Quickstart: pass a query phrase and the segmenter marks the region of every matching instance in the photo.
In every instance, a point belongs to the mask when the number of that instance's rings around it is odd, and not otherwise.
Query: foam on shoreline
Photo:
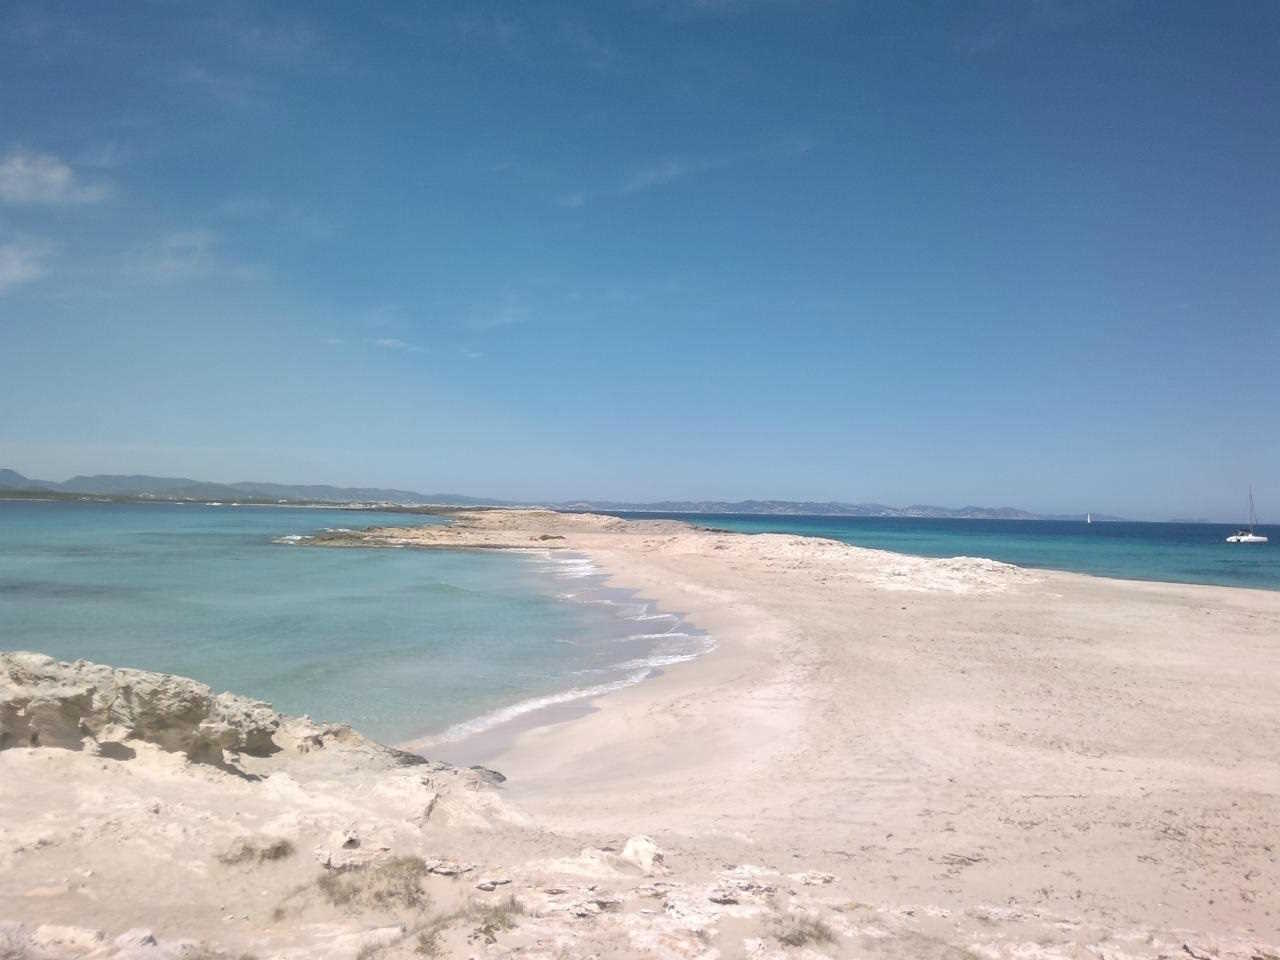
[[[660,673],[662,668],[696,660],[716,647],[711,637],[686,626],[679,614],[655,610],[655,604],[628,591],[604,586],[606,575],[590,558],[579,554],[556,556],[549,551],[511,551],[528,553],[538,579],[586,581],[574,593],[549,589],[547,594],[560,602],[615,608],[618,627],[626,631],[626,625],[655,621],[670,622],[670,628],[659,632],[621,632],[616,636],[598,636],[583,638],[558,638],[556,642],[586,647],[594,646],[601,653],[611,649],[624,658],[575,669],[563,679],[570,682],[573,677],[612,677],[597,683],[554,691],[521,699],[454,724],[440,732],[412,738],[401,745],[407,750],[437,754],[447,745],[451,760],[470,762],[468,742],[475,744],[477,755],[494,753],[495,738],[509,739],[501,728],[511,727],[510,734],[562,719],[566,712],[552,709],[586,702],[635,685]]]
[[[416,751],[423,751],[442,744],[455,744],[493,729],[536,711],[559,705],[602,696],[639,683],[651,675],[651,668],[646,666],[621,679],[588,687],[574,688],[544,696],[529,698],[449,727],[443,733],[408,742],[404,748]]]

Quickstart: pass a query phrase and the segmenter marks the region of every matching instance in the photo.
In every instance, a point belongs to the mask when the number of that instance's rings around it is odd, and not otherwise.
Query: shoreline
[[[542,727],[553,727],[600,712],[613,699],[660,680],[671,667],[680,667],[682,672],[695,670],[699,662],[716,653],[718,644],[673,664],[650,668],[645,676],[606,685],[609,689],[585,690],[575,688],[515,702],[458,723],[437,734],[419,736],[397,741],[397,747],[461,763],[499,762],[516,751]],[[329,531],[304,540],[300,545],[310,546],[500,551],[527,554],[561,551],[590,557],[610,588],[637,593],[636,581],[615,570],[619,559],[592,548],[567,546],[563,535],[538,534],[549,539],[526,545],[517,536],[471,537],[465,532],[468,511],[462,510],[445,525],[402,528],[371,527],[360,530]],[[476,515],[493,514],[542,515],[567,518],[583,517],[628,524],[647,522],[678,527],[693,533],[727,537],[799,537],[836,550],[846,549],[871,557],[978,564],[1033,575],[1072,578],[1112,585],[1214,591],[1256,591],[1269,596],[1280,589],[1150,579],[1124,578],[1050,567],[1023,566],[980,556],[932,556],[865,547],[814,534],[743,531],[703,526],[691,520],[667,517],[624,517],[601,513],[570,514],[562,511],[513,508],[476,511]],[[520,712],[491,726],[487,724],[459,738],[447,737],[449,732],[540,700],[552,701]],[[450,543],[415,536],[415,531],[424,530],[434,534],[450,525],[462,534]],[[664,614],[693,627],[688,612]],[[659,597],[654,607],[667,609]],[[634,691],[633,697],[643,699],[643,691]],[[658,586],[652,583],[646,586],[651,594]]]
[[[651,682],[669,668],[702,658],[715,649],[715,640],[689,623],[683,613],[663,611],[649,598],[624,585],[612,582],[614,578],[585,553],[565,548],[560,549],[484,546],[475,549],[502,551],[570,566],[574,573],[537,573],[538,578],[551,577],[577,585],[572,593],[554,589],[549,581],[545,587],[561,603],[603,605],[617,609],[618,624],[632,623],[639,632],[650,622],[667,624],[667,629],[625,634],[611,639],[618,644],[646,641],[646,650],[631,652],[639,655],[561,677],[565,686],[494,707],[488,711],[456,721],[444,729],[397,739],[395,746],[428,757],[470,766],[502,754],[526,731],[563,722],[596,711],[596,701],[629,688]],[[682,641],[678,650],[661,651],[664,638]],[[641,611],[633,615],[621,611],[638,607]],[[337,535],[355,531],[331,531]],[[589,674],[604,674],[596,680]]]
[[[936,552],[911,552],[891,547],[870,546],[820,534],[790,530],[736,530],[731,528],[710,526],[697,521],[659,514],[660,518],[675,522],[683,522],[706,532],[752,536],[772,533],[784,536],[802,536],[828,540],[858,549],[931,559],[982,559],[1013,565],[1025,570],[1048,571],[1117,581],[1161,583],[1192,586],[1212,586],[1280,592],[1280,567],[1276,570],[1270,583],[1242,583],[1219,580],[1195,580],[1179,579],[1176,575],[1160,576],[1148,574],[1122,574],[1101,569],[1097,570],[1081,569],[1038,562],[1033,559],[1003,559],[978,552],[940,550]],[[864,520],[872,522],[918,521],[945,524],[963,524],[975,522],[973,518],[815,516],[784,518],[820,521],[827,520]],[[1238,526],[1228,522],[1207,521],[1201,522],[1171,521],[1099,520],[1093,524],[1121,524],[1156,527],[1167,526],[1204,526],[1234,532]],[[976,522],[1043,524],[1076,523],[1084,527],[1083,522],[1000,518],[985,518]],[[742,521],[781,519],[766,515],[726,515]],[[1189,546],[1229,549],[1224,540],[1214,540]],[[637,511],[622,511],[615,515],[622,519],[650,519],[648,516],[630,516]]]
[[[703,525],[695,521],[663,515],[629,517],[618,515],[638,511],[624,511],[617,513],[577,513],[539,508],[515,508],[493,507],[483,511],[498,514],[551,515],[565,517],[589,517],[622,522],[673,524],[701,533],[749,537],[767,536],[798,537],[871,553],[910,559],[944,561],[976,561],[1013,567],[1023,571],[1083,577],[1094,580],[1141,584],[1159,584],[1182,587],[1203,587],[1280,593],[1280,582],[1274,586],[1166,579],[1146,576],[1125,576],[1023,562],[1016,563],[975,553],[915,553],[879,547],[866,546],[816,534],[788,531],[743,531]],[[364,541],[317,535],[311,545],[360,547],[403,546],[424,549],[496,550],[565,549],[561,544],[527,544],[512,540],[439,542],[420,540],[412,536],[413,527],[370,526],[354,533],[371,536]],[[458,518],[482,515],[482,511],[466,508],[448,511],[454,516],[444,518],[445,525],[456,523]],[[387,531],[404,531],[410,535],[398,541],[384,540],[381,534]],[[1095,521],[1095,523],[1137,523],[1158,526],[1174,521]],[[967,522],[967,518],[856,518],[852,519],[920,519]],[[1197,525],[1226,527],[1230,524],[1207,523]],[[1010,522],[1050,523],[1059,521],[1005,521]]]
[[[506,748],[485,754],[509,779],[509,794],[536,817],[560,830],[605,830],[622,815],[633,828],[657,832],[675,822],[684,836],[746,840],[773,858],[797,855],[834,874],[849,866],[832,853],[832,825],[863,831],[861,806],[874,821],[902,821],[901,801],[873,792],[850,805],[849,786],[878,770],[867,784],[911,781],[932,801],[911,802],[897,832],[957,804],[958,758],[972,755],[975,771],[994,765],[1003,772],[972,795],[988,810],[958,843],[928,825],[931,843],[909,856],[925,878],[945,856],[977,856],[984,888],[1002,888],[991,844],[1010,841],[1007,826],[1009,785],[1026,784],[1015,796],[1046,796],[1052,819],[1078,817],[1070,808],[1114,804],[1112,776],[1095,769],[1094,755],[1140,769],[1148,791],[1175,791],[1162,808],[1173,821],[1191,814],[1185,793],[1206,776],[1205,796],[1231,796],[1254,817],[1249,830],[1279,818],[1260,815],[1260,797],[1280,798],[1279,740],[1267,719],[1280,653],[1266,638],[1280,634],[1280,594],[1263,589],[1116,579],[967,558],[936,560],[799,535],[718,533],[679,523],[512,511],[468,517],[444,530],[377,532],[430,548],[519,547],[522,539],[551,530],[609,574],[609,583],[633,589],[716,637],[718,649],[642,683],[590,700],[590,712],[518,730]],[[1153,876],[1142,884],[1161,893],[1164,922],[1205,909]],[[1095,832],[1127,850],[1143,844],[1100,812],[1087,815]],[[1138,895],[1114,878],[1102,883],[1112,910]],[[1259,843],[1252,876],[1280,875],[1275,860]],[[925,884],[936,898],[948,887],[946,870]],[[1047,893],[1044,904],[1069,914],[1071,900]],[[1220,742],[1226,728],[1241,722],[1245,740]],[[875,885],[892,890],[894,870],[885,865]],[[1259,705],[1236,704],[1243,686],[1251,687]],[[1090,842],[1086,857],[1106,860],[1105,846]],[[948,731],[945,711],[963,718],[960,730]],[[1075,852],[1069,875],[1088,872]],[[1220,897],[1209,913],[1234,913]],[[1152,801],[1133,796],[1123,802],[1148,809]],[[935,703],[922,718],[911,703]],[[1029,863],[1012,874],[1044,872]],[[1236,664],[1261,672],[1246,679]],[[1215,706],[1192,705],[1207,694]],[[1206,869],[1216,884],[1222,867]],[[793,809],[813,810],[797,822]]]
[[[1140,957],[1188,955],[1228,960],[1280,957],[1273,892],[1280,887],[1280,730],[1280,594],[1256,589],[1114,580],[972,559],[930,560],[793,535],[712,533],[682,524],[530,511],[463,514],[455,525],[342,533],[340,546],[539,548],[587,555],[613,587],[626,588],[715,638],[715,650],[615,693],[570,703],[469,745],[484,758],[472,772],[375,748],[346,729],[305,727],[259,755],[231,754],[221,769],[186,761],[138,739],[81,750],[18,746],[0,750],[0,921],[15,916],[28,943],[78,936],[86,949],[51,956],[125,960],[129,927],[154,926],[162,945],[182,936],[270,959],[415,960],[421,931],[441,930],[441,955],[769,960]],[[383,867],[415,869],[402,909],[388,907],[382,886],[361,900],[326,900],[325,890],[381,880]],[[246,842],[289,841],[281,863],[239,861]],[[82,703],[76,688],[57,677],[49,693]]]

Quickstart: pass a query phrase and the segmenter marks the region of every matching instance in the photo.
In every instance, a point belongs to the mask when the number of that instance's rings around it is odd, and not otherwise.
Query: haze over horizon
[[[445,491],[514,500],[794,500],[1010,506],[1041,512],[1241,520],[1251,482],[1263,522],[1280,519],[1280,181],[1280,6],[1066,2],[854,6],[801,0],[638,0],[613,5],[485,4],[411,11],[401,5],[9,5],[0,23],[0,465],[43,480],[110,472]]]
[[[430,502],[468,504],[510,504],[516,506],[544,505],[559,508],[588,503],[592,509],[680,509],[670,504],[805,504],[820,505],[839,504],[857,507],[884,507],[892,510],[937,509],[955,513],[968,510],[991,512],[1010,510],[1036,514],[1042,519],[1091,515],[1092,519],[1145,519],[1124,517],[1088,509],[1065,513],[1040,510],[1017,503],[945,503],[934,501],[919,501],[896,503],[853,497],[839,497],[826,500],[794,500],[765,496],[736,498],[710,497],[699,498],[667,497],[644,501],[592,496],[563,496],[538,499],[510,499],[486,495],[484,491],[443,489],[402,484],[374,485],[359,482],[335,483],[323,480],[284,480],[268,477],[213,478],[135,472],[109,473],[80,471],[69,477],[32,476],[20,470],[12,471],[34,482],[30,488],[16,488],[9,473],[13,468],[0,464],[0,491],[39,490],[42,484],[76,483],[67,493],[137,496],[142,489],[116,489],[115,482],[147,479],[233,486],[328,487],[340,491],[362,491],[360,496],[353,495],[348,499],[375,499],[373,491],[411,493],[424,496]],[[1236,523],[1237,517],[1184,517],[1149,518],[1156,522],[1183,521]],[[239,491],[247,498],[287,496],[297,500],[302,494],[248,490]],[[155,495],[165,499],[180,495],[170,486],[146,488],[146,495]],[[180,493],[182,499],[218,499],[223,492],[194,493],[184,489]],[[85,482],[96,478],[111,482],[91,489]],[[433,496],[448,498],[431,502]]]

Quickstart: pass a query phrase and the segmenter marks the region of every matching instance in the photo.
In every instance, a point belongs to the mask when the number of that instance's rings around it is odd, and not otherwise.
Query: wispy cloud
[[[258,100],[263,90],[260,82],[248,74],[216,71],[197,63],[189,63],[179,67],[172,76],[177,84],[199,90],[216,100],[230,106],[246,106]]]
[[[39,279],[48,273],[48,259],[54,250],[52,245],[42,241],[16,241],[0,244],[0,295],[16,287]]]
[[[812,138],[796,133],[737,153],[718,156],[688,156],[672,155],[632,165],[613,186],[594,190],[580,189],[561,194],[554,199],[557,204],[568,209],[579,209],[596,199],[629,196],[663,188],[719,170],[747,163],[795,159],[808,155],[817,145]]]
[[[206,228],[172,232],[135,248],[124,256],[126,272],[139,279],[157,283],[179,282],[214,276],[246,278],[254,274],[252,268],[228,260],[221,254],[219,235]]]
[[[210,33],[227,41],[227,52],[239,62],[254,69],[272,71],[347,72],[355,63],[352,58],[359,56],[352,36],[339,30],[333,30],[307,13],[286,12],[277,6],[259,5],[251,9],[224,10],[213,15]]]
[[[302,72],[330,73],[347,70],[349,59],[335,45],[335,35],[326,34],[311,20],[280,13],[258,14],[256,9],[217,12],[191,25],[209,41],[198,48],[198,53],[172,63],[168,68],[169,82],[200,92],[229,107],[265,107]]]
[[[599,198],[629,196],[668,186],[680,181],[730,165],[731,161],[726,159],[667,157],[635,166],[621,178],[620,182],[613,186],[597,190],[577,190],[562,194],[555,198],[556,204],[569,209],[578,209]]]
[[[142,271],[159,279],[182,279],[210,272],[215,264],[216,235],[207,230],[193,230],[172,233],[138,251],[136,264]]]
[[[522,323],[528,320],[530,312],[526,301],[514,294],[506,294],[496,306],[475,307],[465,321],[465,325],[472,330],[481,331]]]
[[[390,332],[397,332],[411,326],[411,315],[402,305],[391,303],[383,303],[365,309],[358,317],[359,322],[369,328],[386,330]]]
[[[640,168],[629,175],[620,190],[621,194],[632,194],[668,185],[677,181],[728,165],[726,160],[693,160],[685,158],[668,157]]]
[[[0,202],[25,205],[62,205],[96,203],[109,198],[114,191],[107,181],[86,182],[80,178],[70,164],[55,156],[18,149],[12,151],[0,160]]]
[[[369,341],[373,346],[383,349],[402,352],[412,352],[417,353],[424,352],[422,347],[410,343],[398,338],[385,337],[373,339]]]

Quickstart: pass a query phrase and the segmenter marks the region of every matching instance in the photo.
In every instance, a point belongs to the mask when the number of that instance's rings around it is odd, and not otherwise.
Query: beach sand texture
[[[485,756],[508,780],[449,787],[447,815],[423,818],[416,774],[330,760],[319,772],[288,756],[255,761],[253,781],[146,748],[124,763],[46,747],[0,751],[0,917],[29,956],[123,956],[113,939],[129,927],[153,928],[157,958],[184,938],[258,956],[419,956],[426,923],[460,910],[435,938],[440,955],[570,957],[1280,957],[1280,592],[1114,581],[965,558],[931,561],[809,538],[718,533],[675,523],[511,510],[462,513],[450,527],[387,529],[328,537],[329,545],[570,550],[713,637],[714,651],[595,702],[595,710],[520,730]],[[408,855],[474,866],[460,878],[431,873],[422,880],[430,908],[328,902],[310,891],[276,920],[272,909],[322,870],[312,849],[331,852],[345,828],[384,839],[360,848],[369,861]],[[280,864],[224,865],[216,857],[244,833],[285,836],[301,852]],[[483,907],[512,894],[524,911],[484,933]],[[89,945],[55,944],[44,923],[103,932]],[[134,819],[153,825],[139,840]]]

